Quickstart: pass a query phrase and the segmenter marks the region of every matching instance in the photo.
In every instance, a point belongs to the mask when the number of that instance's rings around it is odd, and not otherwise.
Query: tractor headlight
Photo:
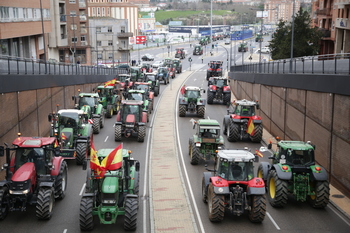
[[[21,195],[28,194],[30,191],[30,189],[25,189],[27,190],[19,190],[21,191],[15,190],[9,190],[9,193],[15,195]]]
[[[197,147],[201,147],[201,143],[197,142],[196,145]]]

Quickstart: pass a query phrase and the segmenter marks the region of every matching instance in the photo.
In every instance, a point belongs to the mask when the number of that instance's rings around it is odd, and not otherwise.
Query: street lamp
[[[46,54],[46,50],[45,35],[44,27],[43,14],[42,4],[42,0],[40,0],[40,6],[41,16],[42,32],[43,39],[44,53],[45,70],[45,74],[47,74],[47,69]]]
[[[294,42],[294,20],[295,16],[294,18],[295,10],[295,0],[293,0],[293,4],[292,17],[292,26],[291,41],[291,51],[290,66],[290,73],[292,73],[293,60],[293,56]]]

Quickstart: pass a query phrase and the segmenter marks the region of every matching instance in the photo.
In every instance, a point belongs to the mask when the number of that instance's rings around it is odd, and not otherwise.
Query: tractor
[[[132,137],[137,137],[137,142],[143,142],[146,134],[147,112],[143,111],[144,105],[143,101],[135,100],[122,100],[121,107],[118,113],[116,118],[115,129],[115,141],[121,141],[123,136],[127,138]]]
[[[175,58],[174,60],[173,58],[173,63],[176,73],[182,73],[182,63],[180,59]]]
[[[215,120],[211,119],[201,119],[193,123],[193,129],[197,126],[196,133],[189,140],[189,149],[190,163],[193,165],[197,165],[201,158],[206,161],[209,161],[211,157],[215,157],[219,149],[223,149],[224,145],[224,140],[222,136],[220,136],[220,127],[219,123]]]
[[[263,40],[263,35],[261,33],[257,33],[257,35],[255,39],[255,42],[263,42],[264,38]]]
[[[130,66],[130,71],[131,79],[130,79],[132,82],[143,81],[143,76],[144,76],[143,72],[141,68],[141,66],[132,66],[131,68]]]
[[[293,141],[286,141],[282,140],[277,143],[277,151],[268,159],[271,159],[271,163],[267,162],[261,162],[258,168],[257,176],[263,179],[266,182],[267,196],[272,207],[284,207],[287,203],[288,197],[290,193],[297,201],[303,202],[307,201],[315,208],[325,208],[329,202],[329,197],[330,191],[327,171],[321,166],[315,163],[315,154],[314,156],[315,146],[311,142]],[[272,146],[271,142],[268,146],[270,150]]]
[[[125,93],[125,97],[124,95],[125,100],[133,100],[142,101],[143,103],[143,111],[147,113],[147,122],[149,122],[149,117],[152,112],[153,108],[153,92],[149,93],[148,93],[144,90],[133,89],[129,89],[127,93]]]
[[[169,84],[170,76],[169,68],[167,67],[159,67],[157,70],[156,76],[157,80],[161,81],[165,81],[164,82],[165,85]]]
[[[53,207],[56,199],[63,199],[66,195],[68,167],[66,162],[61,156],[57,156],[57,139],[54,137],[22,137],[18,133],[18,138],[13,141],[13,147],[5,146],[0,146],[0,156],[6,155],[6,161],[1,170],[6,170],[5,180],[0,181],[0,220],[2,220],[7,216],[9,212],[16,211],[27,211],[27,205],[34,205],[36,210],[36,217],[40,220],[47,220],[51,218],[53,211]]]
[[[117,80],[116,85],[118,90],[122,92],[127,90],[132,85],[131,76],[130,74],[119,74],[117,78]]]
[[[238,149],[236,150],[219,150],[216,157],[214,168],[213,170],[207,169],[210,172],[204,172],[202,180],[202,198],[203,202],[208,204],[208,210],[209,220],[213,222],[221,222],[224,218],[225,212],[229,212],[236,216],[240,216],[247,212],[251,222],[258,223],[262,222],[264,220],[266,213],[266,202],[265,185],[263,179],[254,176],[253,163],[258,160],[256,155],[247,150]]]
[[[179,116],[182,117],[186,116],[186,112],[195,113],[200,117],[203,118],[205,114],[205,110],[206,100],[207,99],[201,98],[201,92],[205,93],[205,90],[198,87],[192,86],[186,86],[188,87],[183,87],[181,91],[182,95],[179,99]]]
[[[153,90],[152,92],[151,89],[151,84],[147,82],[134,82],[132,88],[134,90],[139,90],[144,91],[145,99],[149,100],[151,105],[153,111],[154,94]]]
[[[222,76],[223,72],[222,68],[223,62],[224,61],[210,61],[210,63],[208,63],[209,68],[207,70],[206,80],[209,81],[209,78],[215,76],[219,77]]]
[[[203,55],[203,49],[201,45],[199,44],[197,44],[194,46],[193,55]]]
[[[184,48],[176,48],[175,57],[175,58],[184,59],[185,59],[186,55],[186,50],[185,52]]]
[[[207,100],[208,104],[213,104],[215,100],[216,101],[220,101],[221,102],[225,105],[229,105],[230,104],[231,96],[231,91],[230,87],[228,83],[228,79],[224,77],[211,77],[209,80],[208,85],[209,85],[207,93]]]
[[[223,121],[224,130],[223,134],[227,135],[227,140],[230,142],[235,142],[240,140],[249,139],[253,142],[261,142],[262,138],[263,132],[262,118],[256,114],[255,109],[259,109],[259,103],[256,101],[249,101],[244,99],[242,100],[234,100],[227,110],[227,115],[225,115]]]
[[[105,115],[107,118],[111,118],[114,114],[116,114],[119,109],[121,98],[121,96],[117,94],[115,94],[119,92],[119,90],[116,90],[114,86],[102,86],[102,85],[97,87],[97,92],[100,98],[99,104],[100,103],[101,103],[105,110]]]
[[[82,168],[87,170],[86,188],[80,202],[80,217],[79,215],[80,229],[83,231],[91,231],[94,227],[94,217],[97,216],[101,224],[116,224],[118,216],[124,216],[124,230],[136,230],[137,226],[137,216],[139,204],[139,172],[140,166],[139,161],[135,160],[131,157],[131,152],[126,149],[121,149],[122,151],[119,165],[110,170],[107,170],[105,174],[102,177],[98,169],[87,168],[87,164]],[[97,158],[100,162],[108,156],[109,156],[113,149],[99,149],[96,153]]]
[[[56,113],[52,113],[48,115],[48,119],[51,124],[50,137],[56,137],[60,145],[59,155],[66,159],[75,159],[77,165],[81,165],[88,154],[90,150],[91,141],[93,137],[92,126],[89,122],[88,115],[81,110],[73,109],[61,109]]]
[[[105,111],[103,106],[100,102],[100,98],[98,93],[79,93],[79,95],[77,96],[72,96],[72,99],[75,103],[75,108],[78,109],[83,110],[88,116],[88,118],[92,120],[93,132],[94,134],[98,134],[100,133],[100,129],[104,127],[105,115]]]
[[[238,52],[247,52],[248,51],[248,47],[247,43],[242,43],[244,42],[240,43],[238,48]]]
[[[151,91],[153,91],[155,96],[158,96],[160,91],[160,89],[159,80],[157,80],[156,75],[153,73],[145,73],[145,82],[148,82],[150,86]]]

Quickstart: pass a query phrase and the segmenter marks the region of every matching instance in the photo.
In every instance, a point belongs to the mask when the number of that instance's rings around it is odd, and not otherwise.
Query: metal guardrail
[[[332,54],[322,55],[307,57],[301,57],[292,59],[274,60],[265,62],[245,64],[243,65],[238,65],[231,67],[231,72],[237,71],[241,72],[256,73],[287,74],[287,73],[302,74],[333,74],[350,75],[350,53],[344,53],[340,54]]]
[[[125,69],[113,68],[109,68],[101,66],[89,66],[74,64],[46,62],[42,60],[37,60],[25,58],[6,56],[0,56],[0,75],[16,75],[14,74],[23,75],[79,75],[115,75],[129,72]]]

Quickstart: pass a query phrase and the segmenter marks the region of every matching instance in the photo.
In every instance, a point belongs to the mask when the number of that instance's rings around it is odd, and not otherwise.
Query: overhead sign
[[[136,36],[136,44],[142,44],[146,42],[146,36]]]
[[[268,11],[257,11],[256,13],[256,17],[261,18],[269,17],[268,16]]]

